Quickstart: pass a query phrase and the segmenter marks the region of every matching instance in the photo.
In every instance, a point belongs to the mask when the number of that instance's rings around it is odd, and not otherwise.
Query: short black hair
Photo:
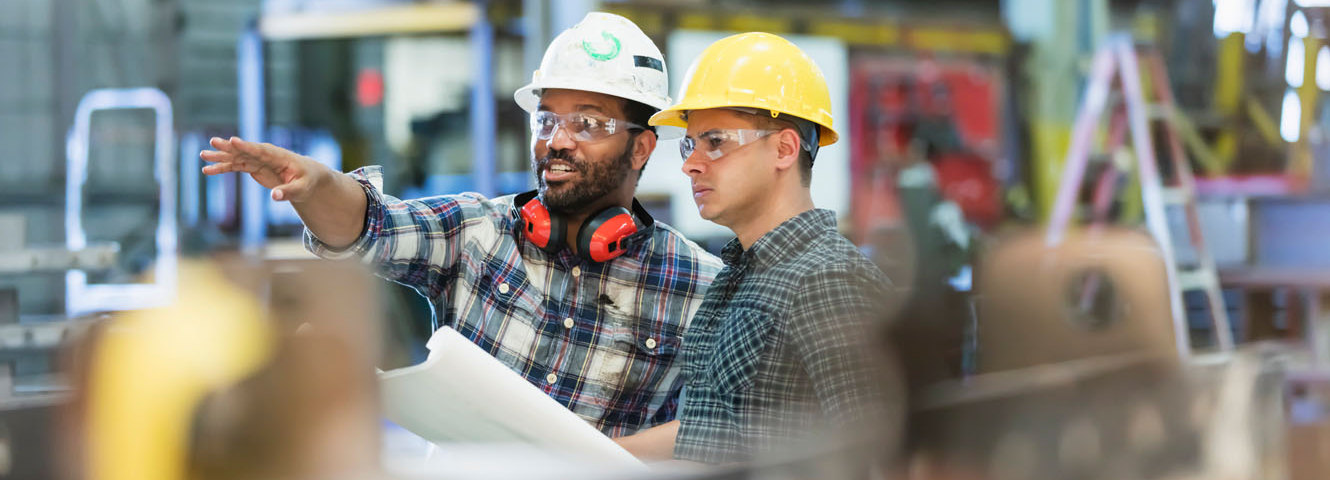
[[[656,133],[655,127],[648,125],[650,118],[659,111],[654,107],[632,100],[624,99],[623,109],[625,114],[625,119],[632,123],[636,124],[651,132]]]
[[[654,107],[632,100],[624,99],[623,108],[626,120],[641,127],[645,130],[657,134],[655,127],[648,125],[649,119],[659,110]],[[628,146],[631,150],[635,137],[642,131],[632,132]],[[637,181],[640,183],[641,176],[645,171],[646,162],[638,173],[638,177]]]

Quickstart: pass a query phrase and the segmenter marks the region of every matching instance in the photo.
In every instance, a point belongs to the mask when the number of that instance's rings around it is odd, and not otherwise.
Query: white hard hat
[[[606,94],[639,102],[661,111],[672,103],[668,95],[668,77],[662,54],[655,44],[631,21],[621,16],[600,12],[591,12],[577,24],[557,36],[547,48],[538,70],[532,73],[532,82],[518,89],[514,95],[517,104],[527,112],[536,111],[542,89],[553,88],[579,90]]]

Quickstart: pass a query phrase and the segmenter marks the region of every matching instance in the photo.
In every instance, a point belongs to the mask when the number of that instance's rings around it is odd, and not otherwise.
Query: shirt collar
[[[755,267],[766,267],[795,257],[808,248],[813,241],[828,231],[835,231],[837,224],[834,212],[824,209],[812,209],[801,213],[787,220],[758,239],[746,252],[737,238],[730,241],[722,250],[722,258],[727,265],[751,264]]]

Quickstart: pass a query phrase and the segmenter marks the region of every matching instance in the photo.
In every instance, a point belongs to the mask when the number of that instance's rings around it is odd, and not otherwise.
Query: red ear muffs
[[[628,246],[624,243],[628,237],[638,231],[636,222],[631,212],[627,209],[620,207],[611,207],[587,219],[583,224],[578,235],[578,247],[579,255],[588,260],[596,262],[606,262],[623,254]]]
[[[533,198],[520,208],[520,213],[523,220],[522,228],[526,239],[546,252],[551,254],[556,253],[564,247],[564,240],[566,236],[566,223],[559,217],[551,215],[539,198]]]

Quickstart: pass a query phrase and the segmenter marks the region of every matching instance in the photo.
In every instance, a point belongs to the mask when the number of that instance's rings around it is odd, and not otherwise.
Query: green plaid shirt
[[[882,272],[836,231],[835,215],[828,210],[810,210],[782,223],[745,252],[736,238],[721,253],[726,265],[708,291],[685,337],[682,358],[686,384],[674,457],[708,463],[740,462],[835,429],[873,425],[887,406],[885,369],[869,355],[892,285]]]

